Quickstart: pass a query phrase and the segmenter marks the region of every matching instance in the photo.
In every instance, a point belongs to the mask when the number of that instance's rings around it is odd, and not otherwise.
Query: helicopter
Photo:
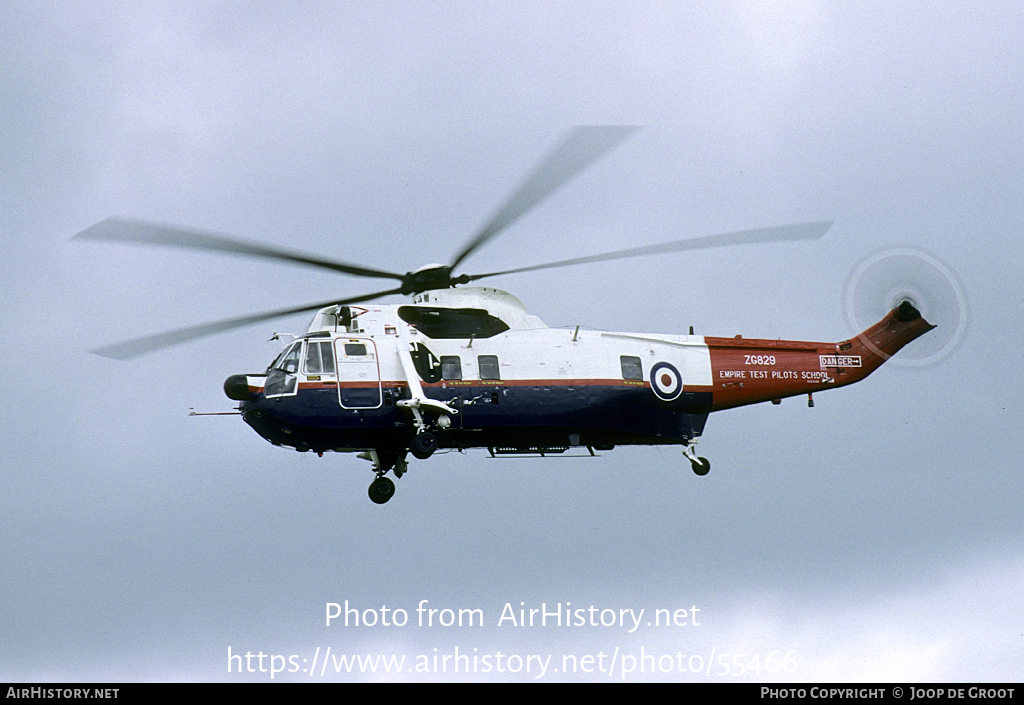
[[[833,224],[826,220],[712,235],[479,274],[455,274],[467,258],[636,131],[634,126],[583,126],[571,131],[446,264],[429,264],[406,274],[346,263],[198,230],[112,217],[76,234],[75,239],[180,247],[270,259],[326,269],[355,277],[389,279],[398,283],[384,290],[198,325],[98,348],[93,353],[124,360],[219,332],[300,313],[316,312],[305,333],[288,342],[262,373],[229,375],[223,389],[245,422],[270,444],[300,452],[351,452],[370,462],[374,476],[367,493],[375,504],[385,504],[395,494],[395,484],[409,469],[408,455],[424,461],[440,450],[487,449],[493,457],[518,455],[551,456],[577,451],[592,455],[624,445],[677,445],[697,476],[707,475],[711,462],[694,452],[710,412],[804,395],[813,407],[813,393],[862,381],[906,345],[933,328],[910,299],[901,301],[879,321],[853,338],[838,342],[772,340],[687,334],[671,335],[549,328],[512,294],[489,286],[466,286],[484,278],[619,259],[746,244],[821,239]],[[409,297],[407,304],[379,304],[375,300],[398,294]]]

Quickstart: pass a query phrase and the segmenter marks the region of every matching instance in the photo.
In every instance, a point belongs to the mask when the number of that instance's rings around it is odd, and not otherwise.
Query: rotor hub
[[[401,293],[407,295],[420,293],[426,290],[451,288],[459,284],[465,284],[472,280],[467,274],[456,277],[451,276],[451,267],[439,264],[430,264],[422,267],[413,272],[409,272],[404,275],[402,282]]]

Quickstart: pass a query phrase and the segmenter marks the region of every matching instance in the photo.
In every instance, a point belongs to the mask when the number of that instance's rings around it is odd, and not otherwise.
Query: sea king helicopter
[[[352,452],[373,463],[369,499],[382,505],[396,490],[389,473],[400,479],[408,469],[408,454],[423,461],[439,449],[487,448],[493,456],[513,454],[553,455],[577,448],[592,454],[622,445],[679,445],[697,475],[707,475],[711,463],[694,452],[710,412],[806,394],[843,386],[862,380],[904,346],[933,328],[909,300],[901,302],[878,322],[851,339],[835,343],[684,335],[665,335],[548,328],[512,295],[498,289],[466,284],[502,275],[695,249],[821,238],[832,223],[813,222],[721,234],[479,274],[458,273],[459,266],[471,255],[636,130],[628,126],[577,127],[542,161],[505,203],[445,265],[431,263],[407,274],[360,266],[199,231],[117,218],[106,219],[76,235],[80,239],[152,244],[223,252],[324,268],[352,276],[395,280],[396,284],[380,291],[199,325],[101,348],[93,352],[122,360],[221,331],[314,310],[307,332],[288,343],[263,373],[228,376],[223,388],[246,423],[271,444],[304,452]],[[406,304],[376,304],[374,300],[399,294],[411,297]]]

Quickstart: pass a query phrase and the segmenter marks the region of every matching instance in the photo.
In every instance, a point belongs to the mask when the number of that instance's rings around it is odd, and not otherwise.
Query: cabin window
[[[628,380],[644,380],[642,369],[641,358],[634,356],[626,356],[620,356],[621,370],[623,379]]]
[[[344,353],[346,357],[363,357],[367,356],[367,346],[363,343],[358,343],[348,342],[344,344]]]
[[[478,358],[479,376],[481,380],[500,380],[500,375],[498,357],[493,355],[480,355]]]
[[[336,373],[334,360],[333,349],[330,342],[309,342],[307,345],[306,362],[306,374],[324,374],[333,375]]]
[[[459,356],[441,356],[442,377],[447,380],[462,380],[461,360]]]

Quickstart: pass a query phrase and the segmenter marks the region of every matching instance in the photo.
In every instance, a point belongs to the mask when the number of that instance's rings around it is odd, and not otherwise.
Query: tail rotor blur
[[[964,336],[969,321],[968,303],[964,288],[951,268],[934,255],[917,247],[899,246],[879,250],[861,260],[849,274],[844,293],[845,312],[852,332],[860,332],[888,311],[908,303],[937,328],[934,332],[915,341],[893,358],[891,363],[911,367],[926,366],[940,361],[953,352]]]

